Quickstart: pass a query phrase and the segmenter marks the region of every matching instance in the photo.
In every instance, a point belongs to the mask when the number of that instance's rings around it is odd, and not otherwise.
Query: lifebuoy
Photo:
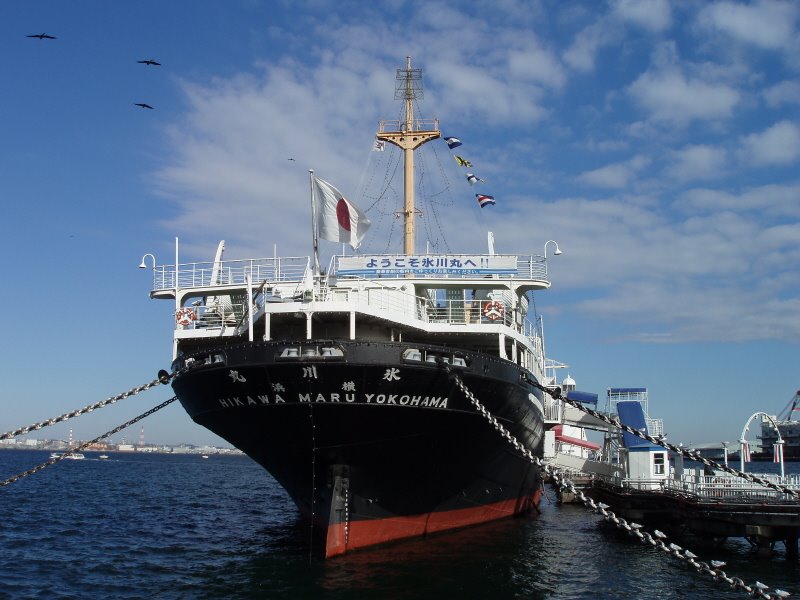
[[[490,320],[494,321],[503,318],[504,308],[503,304],[496,300],[492,300],[485,303],[482,311],[484,316]]]
[[[176,313],[176,321],[179,325],[183,326],[187,326],[196,320],[196,315],[194,310],[187,307],[179,309]]]

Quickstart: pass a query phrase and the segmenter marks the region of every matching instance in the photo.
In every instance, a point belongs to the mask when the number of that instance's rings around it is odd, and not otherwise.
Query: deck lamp
[[[150,253],[146,253],[142,258],[141,263],[140,261],[139,268],[144,270],[147,266],[145,262],[145,260],[148,256],[152,259],[153,265],[153,269],[155,269],[156,264],[156,260],[153,254]]]
[[[562,252],[559,247],[557,242],[554,240],[548,240],[544,245],[544,257],[546,260],[547,256],[547,248],[548,244],[552,244],[551,243],[555,245],[555,249],[553,253],[553,255],[558,255],[562,254]]]

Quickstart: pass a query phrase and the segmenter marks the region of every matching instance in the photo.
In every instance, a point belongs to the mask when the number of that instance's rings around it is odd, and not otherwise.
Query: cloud
[[[792,342],[800,332],[800,275],[795,266],[800,263],[800,206],[787,200],[798,197],[800,184],[779,186],[759,186],[736,193],[702,187],[686,193],[669,207],[669,194],[659,203],[635,194],[619,193],[595,200],[579,197],[561,197],[546,201],[518,198],[495,231],[502,231],[503,247],[527,247],[530,237],[525,223],[535,222],[538,230],[550,232],[564,252],[553,265],[554,291],[565,294],[558,309],[599,329],[605,323],[609,340],[649,343],[730,342],[771,339]]]
[[[627,201],[610,199],[605,204],[636,213],[636,217],[615,220],[613,211],[572,212],[582,216],[560,230],[558,241],[564,251],[560,268],[570,269],[580,262],[579,273],[570,273],[570,277],[584,277],[593,282],[594,293],[565,309],[569,312],[584,314],[588,320],[617,323],[616,332],[609,334],[616,340],[670,343],[719,341],[734,342],[770,339],[793,340],[800,332],[800,298],[795,290],[800,283],[800,276],[793,267],[800,256],[796,235],[800,235],[800,225],[762,229],[758,222],[731,212],[714,212],[702,217],[688,215],[682,220],[673,220],[656,210],[633,209]],[[744,278],[749,285],[740,285]]]
[[[800,219],[800,204],[796,201],[800,194],[800,184],[768,184],[750,188],[737,193],[731,191],[705,188],[696,188],[685,191],[674,200],[673,207],[687,214],[698,214],[717,213],[730,211],[742,214],[756,212],[762,220],[769,219]]]
[[[762,132],[749,135],[742,139],[742,147],[740,153],[741,161],[746,164],[751,164],[756,166],[785,165],[795,162],[800,156],[800,128],[790,121],[785,120],[775,124]]]
[[[613,43],[620,38],[621,32],[619,28],[612,20],[602,19],[597,22],[585,28],[576,35],[572,43],[563,54],[563,61],[578,72],[587,72],[593,70],[597,53],[602,47]]]
[[[558,306],[593,323],[606,323],[619,338],[669,342],[763,339],[796,340],[800,331],[797,303],[798,228],[800,183],[778,179],[768,184],[753,177],[749,188],[728,179],[733,156],[755,166],[785,165],[798,158],[798,127],[787,119],[751,136],[737,133],[732,115],[748,107],[743,78],[753,75],[745,66],[681,60],[671,43],[656,43],[646,70],[628,71],[630,84],[598,77],[579,89],[594,98],[610,98],[601,113],[580,112],[588,100],[561,97],[578,72],[593,70],[598,50],[623,39],[633,26],[657,33],[671,27],[673,16],[663,12],[649,17],[631,2],[616,2],[611,13],[585,16],[591,24],[569,40],[534,37],[514,24],[493,22],[496,34],[510,43],[470,48],[451,43],[454,32],[438,19],[423,22],[428,29],[409,43],[425,70],[425,96],[419,116],[446,115],[441,127],[465,141],[465,152],[499,204],[481,212],[472,194],[451,183],[455,198],[449,201],[420,156],[418,181],[439,197],[438,214],[423,205],[417,244],[445,250],[444,229],[453,251],[484,251],[487,228],[495,232],[499,251],[530,250],[533,224],[540,242],[555,238],[565,253],[558,260],[558,286],[570,296]],[[181,233],[182,246],[210,259],[216,240],[226,238],[233,258],[270,254],[275,242],[281,255],[307,255],[310,241],[308,171],[310,167],[366,209],[374,225],[365,252],[396,251],[402,235],[391,208],[371,207],[378,196],[360,193],[378,165],[381,184],[403,169],[388,153],[370,153],[374,122],[397,116],[399,106],[392,103],[395,70],[403,63],[379,50],[369,26],[350,23],[344,35],[330,35],[317,54],[300,64],[289,58],[266,61],[244,74],[216,80],[181,83],[188,111],[170,130],[170,151],[155,179],[161,193],[178,212],[168,229]],[[791,103],[792,79],[784,75],[785,86],[765,86],[764,100],[776,107]],[[449,8],[449,20],[477,37],[486,26]],[[382,46],[402,45],[404,29],[385,23],[378,34]],[[718,125],[713,142],[698,135],[690,125],[705,121]],[[422,147],[455,168],[441,144]],[[402,202],[402,187],[394,179],[387,195]],[[615,158],[631,147],[638,153],[624,161]],[[424,20],[420,13],[410,15],[416,25]],[[580,195],[591,185],[591,198]]]
[[[740,42],[768,50],[782,50],[797,44],[795,25],[798,18],[798,3],[762,0],[751,4],[745,4],[734,2],[717,2],[703,8],[698,15],[698,22],[704,27],[721,32]]]
[[[727,151],[722,148],[701,144],[687,146],[672,153],[673,164],[667,170],[667,175],[681,182],[700,180],[712,180],[721,177],[724,173],[727,160]]]
[[[507,57],[509,74],[514,80],[530,81],[543,84],[555,88],[562,88],[566,81],[565,69],[553,52],[544,48],[533,42],[521,46],[510,50]]]
[[[448,98],[444,105],[445,110],[451,108],[455,118],[459,115],[479,117],[492,123],[507,124],[511,119],[526,122],[535,122],[543,118],[548,112],[538,103],[542,97],[542,88],[530,81],[531,73],[526,74],[526,80],[512,77],[506,69],[492,70],[474,64],[466,64],[461,61],[446,61],[439,59],[428,64],[428,71],[431,80],[436,82],[432,89],[446,89]]]
[[[671,10],[668,0],[617,0],[612,2],[613,14],[622,20],[639,26],[651,32],[660,32],[668,29],[671,25]]]
[[[622,188],[626,187],[634,176],[650,162],[646,157],[638,156],[626,161],[608,165],[603,167],[582,173],[578,176],[578,180],[584,184],[607,188]]]
[[[318,169],[320,176],[329,179],[344,190],[352,189],[358,180],[356,156],[372,142],[371,137],[352,133],[360,130],[350,126],[363,121],[364,113],[377,114],[365,99],[358,103],[335,101],[331,96],[357,87],[349,83],[356,74],[324,66],[313,72],[291,65],[272,67],[252,75],[239,76],[202,85],[185,82],[183,88],[189,108],[182,122],[171,128],[170,135],[175,154],[169,163],[155,173],[155,180],[163,195],[178,206],[179,215],[169,226],[177,230],[184,230],[189,240],[200,235],[222,239],[234,233],[242,239],[240,246],[257,256],[264,252],[262,239],[281,241],[285,252],[302,253],[309,241],[300,236],[284,236],[284,230],[310,231],[309,215],[308,169]],[[330,85],[337,80],[343,89]],[[298,134],[301,123],[304,135]]]
[[[563,53],[563,61],[576,71],[584,73],[593,70],[598,53],[602,48],[619,43],[624,40],[626,25],[632,24],[653,33],[664,31],[671,26],[671,10],[667,0],[613,0],[610,13],[600,15],[594,18],[594,22],[583,28],[575,35],[571,44]]]
[[[661,70],[648,70],[628,87],[628,92],[635,102],[648,112],[651,118],[657,121],[668,122],[684,125],[693,120],[716,120],[729,118],[740,100],[740,93],[731,86],[721,83],[712,83],[696,78],[688,78],[676,66]]]
[[[768,106],[775,108],[790,104],[800,104],[800,82],[792,80],[790,81],[784,81],[768,88],[762,93]]]

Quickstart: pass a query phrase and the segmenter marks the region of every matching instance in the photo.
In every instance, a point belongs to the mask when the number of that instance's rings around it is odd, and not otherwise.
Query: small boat
[[[108,455],[104,454],[101,454],[99,457],[100,460],[105,460],[109,458]]]
[[[201,458],[206,459],[210,458],[209,457],[208,455],[202,455]]]
[[[70,453],[54,452],[49,456],[52,458],[59,458],[63,456],[64,459],[81,460],[85,459],[85,455],[81,453]]]

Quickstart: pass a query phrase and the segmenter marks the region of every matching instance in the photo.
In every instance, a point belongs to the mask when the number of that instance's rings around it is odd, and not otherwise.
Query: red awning
[[[558,425],[553,428],[555,432],[555,439],[562,442],[591,450],[599,451],[602,447],[600,445],[590,441],[568,436],[562,434],[563,426]]]

